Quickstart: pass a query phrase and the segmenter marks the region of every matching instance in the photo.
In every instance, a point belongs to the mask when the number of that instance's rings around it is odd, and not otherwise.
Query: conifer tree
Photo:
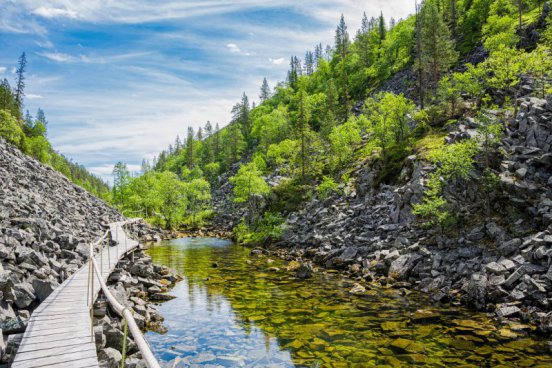
[[[23,52],[18,61],[18,66],[16,70],[16,80],[15,101],[18,108],[21,109],[23,105],[23,101],[25,85],[25,74],[27,61],[25,52]]]
[[[336,51],[341,59],[343,61],[346,57],[349,49],[350,43],[349,37],[343,14],[342,13],[340,21],[335,33],[335,45]]]
[[[370,30],[370,24],[366,14],[364,11],[360,31],[361,34],[367,34]]]
[[[380,40],[380,44],[385,38],[386,34],[386,29],[385,20],[383,16],[383,12],[381,12],[380,16],[378,19],[378,31]]]
[[[268,83],[266,79],[264,77],[260,91],[260,95],[259,96],[261,103],[269,99],[271,95],[271,91]]]
[[[213,135],[213,147],[214,159],[216,162],[220,161],[220,130],[219,125],[220,124],[216,123]]]
[[[312,75],[314,71],[314,57],[312,52],[308,50],[305,56],[305,71],[308,76]]]
[[[423,3],[417,21],[417,35],[416,33],[417,58],[415,68],[417,69],[420,80],[418,82],[420,86],[426,84],[434,91],[437,87],[441,74],[448,70],[453,63],[457,60],[458,54],[454,49],[454,44],[451,39],[450,32],[437,8],[434,1],[430,0]]]
[[[191,170],[194,166],[194,136],[195,136],[193,127],[188,127],[187,137],[186,142],[186,159],[187,167]]]

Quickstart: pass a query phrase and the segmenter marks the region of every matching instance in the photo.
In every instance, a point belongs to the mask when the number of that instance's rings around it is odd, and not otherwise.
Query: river
[[[402,366],[461,367],[552,367],[551,350],[546,340],[539,340],[526,324],[499,325],[485,314],[459,307],[436,305],[423,295],[390,288],[372,287],[363,295],[348,294],[354,282],[335,274],[318,272],[310,279],[300,281],[285,269],[285,263],[277,259],[249,257],[249,250],[225,240],[206,238],[181,238],[155,245],[148,251],[155,264],[166,265],[185,277],[170,293],[178,297],[159,306],[160,313],[165,317],[166,334],[147,333],[146,337],[156,356],[163,362],[178,362],[177,367],[339,367]]]

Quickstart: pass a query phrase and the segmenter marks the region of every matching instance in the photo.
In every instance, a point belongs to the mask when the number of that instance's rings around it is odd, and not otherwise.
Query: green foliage
[[[12,116],[9,111],[5,110],[0,110],[0,137],[4,138],[7,141],[17,146],[21,144],[24,138],[24,134],[22,129],[17,119]]]
[[[317,189],[318,191],[319,196],[322,200],[327,198],[334,193],[338,192],[338,184],[330,177],[324,176],[321,183],[319,185]]]
[[[527,67],[527,71],[533,75],[536,79],[540,85],[540,97],[544,99],[546,94],[548,86],[550,86],[549,81],[550,77],[552,74],[552,56],[550,48],[540,45],[526,57]],[[548,26],[551,30],[552,27]]]
[[[281,215],[269,212],[265,212],[263,216],[256,220],[252,226],[248,226],[243,219],[234,230],[234,235],[239,243],[253,245],[266,243],[268,241],[276,240],[280,238],[283,232],[282,226],[284,219]]]
[[[217,179],[220,174],[220,163],[216,162],[212,162],[207,164],[204,166],[204,172],[205,176],[209,183],[213,186],[216,182]]]
[[[447,203],[442,194],[445,184],[450,181],[458,179],[466,179],[473,168],[475,155],[477,152],[477,145],[475,141],[470,140],[460,142],[443,146],[434,150],[429,153],[429,158],[437,168],[430,176],[426,184],[426,188],[422,202],[413,205],[413,213],[423,218],[427,225],[443,224],[448,219],[450,214],[447,209]]]
[[[52,152],[52,148],[50,144],[44,136],[40,135],[38,136],[32,136],[24,139],[22,149],[25,153],[34,158],[45,164],[50,164],[50,157]]]
[[[370,124],[370,130],[373,134],[376,144],[381,147],[383,156],[386,156],[388,150],[391,145],[403,143],[410,137],[410,126],[409,124],[410,116],[414,111],[415,106],[413,102],[404,97],[402,94],[398,95],[391,93],[385,93],[378,96],[374,99],[368,99],[365,104],[364,109],[365,113]]]
[[[302,184],[298,180],[288,179],[281,182],[273,188],[268,205],[270,211],[280,213],[290,213],[298,210],[305,201],[311,198],[310,186]]]
[[[237,174],[229,179],[234,186],[234,201],[237,203],[243,203],[248,202],[252,195],[266,195],[270,192],[270,188],[266,182],[262,177],[262,172],[253,161],[252,162],[241,166]]]
[[[360,120],[353,116],[348,121],[341,125],[334,127],[328,138],[329,139],[331,151],[332,169],[335,170],[343,168],[343,165],[346,165],[353,161],[354,157],[353,152],[356,147],[361,143],[361,131],[358,120]]]

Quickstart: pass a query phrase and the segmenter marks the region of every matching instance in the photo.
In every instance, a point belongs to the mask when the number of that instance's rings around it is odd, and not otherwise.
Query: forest
[[[76,163],[53,149],[47,137],[47,129],[48,123],[44,111],[39,108],[34,118],[28,110],[24,113],[25,82],[25,76],[27,65],[26,54],[22,53],[18,61],[16,72],[16,82],[14,89],[5,77],[0,84],[0,137],[15,145],[28,155],[49,166],[61,173],[76,184],[81,186],[98,197],[105,197],[110,189],[104,181],[88,172],[85,167]]]
[[[423,201],[414,206],[414,212],[425,226],[448,223],[453,217],[442,194],[448,181],[469,175],[477,153],[487,154],[495,149],[503,126],[491,111],[508,116],[518,111],[517,98],[525,78],[533,78],[539,84],[538,93],[540,98],[550,91],[549,77],[552,70],[552,36],[551,17],[540,2],[517,0],[427,0],[417,6],[415,14],[403,20],[386,20],[383,14],[370,18],[364,13],[361,27],[352,37],[342,16],[335,31],[335,40],[332,46],[317,45],[302,59],[292,56],[286,80],[271,88],[265,79],[261,85],[258,105],[244,94],[232,110],[232,121],[223,128],[209,122],[195,131],[191,126],[183,140],[179,137],[151,163],[144,160],[141,173],[132,176],[122,162],[116,165],[111,201],[121,208],[148,218],[154,223],[170,227],[192,227],[205,224],[213,214],[211,196],[223,182],[221,175],[226,174],[233,185],[232,201],[249,213],[235,230],[237,238],[243,242],[258,242],[270,237],[277,237],[284,217],[312,198],[323,199],[332,193],[348,191],[353,168],[366,161],[379,161],[383,167],[376,183],[393,182],[406,156],[416,152],[440,167],[429,179]],[[444,145],[447,128],[461,117],[470,117],[476,121],[482,138]],[[481,180],[490,185],[496,181],[496,173],[488,167],[481,175]],[[260,212],[255,204],[260,199],[267,202]],[[268,185],[268,176],[278,178],[276,185]]]

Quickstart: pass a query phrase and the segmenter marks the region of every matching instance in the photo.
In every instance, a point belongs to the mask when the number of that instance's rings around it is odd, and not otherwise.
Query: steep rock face
[[[500,149],[501,154],[492,158],[493,165],[499,174],[499,182],[490,194],[482,190],[477,180],[458,182],[448,188],[445,194],[455,210],[458,220],[452,232],[421,228],[412,214],[410,206],[422,198],[425,180],[434,167],[414,156],[406,159],[396,185],[373,186],[378,169],[368,165],[357,168],[355,187],[346,195],[334,196],[324,201],[312,201],[300,212],[289,217],[284,239],[279,245],[287,248],[299,258],[313,258],[317,263],[326,267],[339,269],[367,279],[403,281],[429,294],[437,301],[460,300],[479,309],[495,310],[498,317],[520,317],[538,323],[543,331],[552,333],[552,96],[547,99],[527,98],[520,100],[520,112],[508,125]],[[474,122],[470,119],[459,122],[446,139],[450,143],[477,135]],[[491,214],[487,216],[485,203],[490,203]]]
[[[55,287],[81,266],[87,257],[89,242],[103,235],[107,223],[123,219],[121,215],[101,200],[94,197],[83,189],[73,184],[61,174],[31,158],[23,154],[13,146],[0,139],[0,334],[6,335],[21,332],[24,328],[32,310],[52,292]],[[4,356],[4,341],[0,338],[0,356]],[[10,350],[9,342],[16,339],[9,339],[6,349]]]

